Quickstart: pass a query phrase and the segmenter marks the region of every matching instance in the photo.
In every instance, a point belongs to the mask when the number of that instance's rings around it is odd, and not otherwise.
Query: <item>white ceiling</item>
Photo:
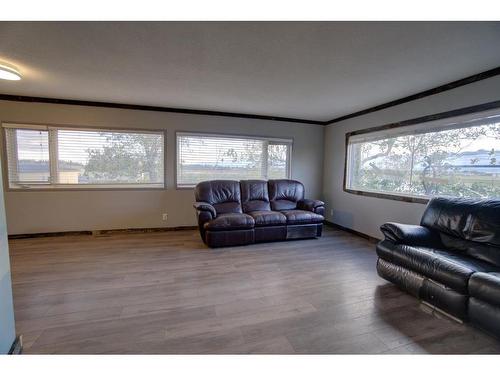
[[[470,22],[222,22],[52,22],[0,22],[0,60],[16,65],[24,76],[23,81],[0,81],[0,93],[21,95],[210,110],[280,116],[316,120],[327,120],[409,95],[499,66],[500,62],[500,23]]]

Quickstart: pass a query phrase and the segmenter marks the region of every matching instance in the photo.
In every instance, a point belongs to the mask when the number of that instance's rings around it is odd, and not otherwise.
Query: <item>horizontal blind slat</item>
[[[140,185],[149,186],[164,185],[164,132],[101,131],[96,129],[87,130],[50,127],[50,132],[39,127],[28,128],[23,126],[17,129],[13,127],[6,127],[7,163],[10,184],[26,185],[44,183],[56,187],[73,185],[132,186]],[[51,178],[51,171],[57,174],[57,178]],[[49,136],[51,153],[49,157]]]
[[[290,142],[280,143],[275,141],[271,144],[265,139],[242,138],[221,136],[178,133],[177,138],[178,155],[177,166],[177,185],[182,186],[190,186],[204,180],[223,179],[231,179],[235,180],[246,179],[267,179],[270,171],[273,178],[287,178],[288,149]],[[281,166],[275,165],[263,159],[268,153],[270,147],[276,148],[282,146],[283,150],[276,150],[284,155],[284,160]],[[276,155],[276,151],[272,155]]]

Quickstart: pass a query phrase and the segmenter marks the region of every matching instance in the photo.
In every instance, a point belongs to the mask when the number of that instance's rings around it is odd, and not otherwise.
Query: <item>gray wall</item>
[[[342,190],[346,132],[361,129],[496,100],[500,100],[500,77],[495,77],[439,94],[324,127],[320,126],[258,120],[204,116],[77,106],[0,101],[0,121],[91,126],[167,129],[167,190],[107,191],[87,191],[5,192],[8,234],[82,230],[195,225],[195,217],[192,209],[193,193],[191,189],[179,190],[174,187],[175,143],[175,130],[198,131],[294,138],[292,162],[292,177],[305,182],[308,197],[323,197],[327,205],[326,216],[328,220],[379,238],[379,224],[390,220],[417,224],[425,206],[421,204],[401,202],[377,198],[352,195]],[[166,223],[160,219],[163,212],[169,213],[169,219]]]
[[[0,121],[5,122],[19,122],[89,126],[156,129],[167,129],[167,190],[103,191],[62,191],[22,192],[5,191],[8,234],[128,228],[189,226],[196,224],[194,211],[191,205],[194,199],[192,189],[179,190],[175,188],[175,131],[194,131],[293,138],[292,171],[292,178],[302,181],[306,187],[306,194],[311,197],[319,197],[322,191],[323,153],[324,126],[237,118],[191,115],[157,112],[49,104],[0,101]],[[168,222],[162,221],[162,212],[169,213]]]
[[[6,220],[3,192],[0,188],[0,354],[7,353],[15,339],[15,332],[14,315],[12,295],[11,280],[9,256],[7,237]]]
[[[369,235],[380,238],[379,226],[387,221],[393,221],[414,224],[418,223],[425,207],[425,204],[402,202],[378,198],[353,195],[343,191],[343,178],[345,158],[345,134],[352,131],[377,126],[427,115],[498,100],[500,100],[500,76],[492,78],[421,99],[362,116],[329,125],[325,133],[325,154],[324,163],[323,194],[326,204],[326,218],[333,222]]]

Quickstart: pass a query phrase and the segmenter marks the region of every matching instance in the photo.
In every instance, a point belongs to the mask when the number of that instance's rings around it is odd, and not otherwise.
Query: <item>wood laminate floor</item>
[[[500,353],[500,342],[469,326],[460,324],[431,312],[415,299],[378,277],[375,270],[376,256],[373,243],[343,231],[326,228],[322,239],[272,243],[213,250],[203,246],[196,231],[186,231],[138,234],[115,234],[100,237],[82,236],[11,240],[10,247],[17,332],[24,335],[25,353],[364,353]]]

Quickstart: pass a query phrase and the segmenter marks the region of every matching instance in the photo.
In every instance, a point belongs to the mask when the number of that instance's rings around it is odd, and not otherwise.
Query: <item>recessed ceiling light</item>
[[[21,75],[15,68],[8,66],[4,64],[0,64],[0,79],[11,80],[21,80]]]

